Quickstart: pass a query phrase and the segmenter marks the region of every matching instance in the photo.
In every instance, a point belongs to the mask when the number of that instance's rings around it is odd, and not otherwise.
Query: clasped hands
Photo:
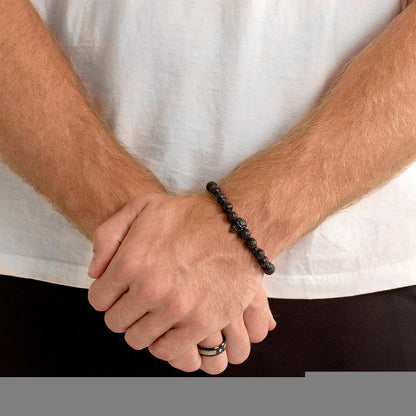
[[[261,286],[263,272],[242,241],[234,234],[228,232],[230,225],[221,209],[207,192],[180,195],[151,193],[139,195],[96,229],[93,236],[93,256],[88,274],[96,280],[91,284],[88,294],[89,303],[98,311],[105,311],[104,319],[109,329],[118,333],[125,333],[125,339],[129,346],[138,350],[146,348],[157,358],[168,361],[172,366],[188,372],[200,369],[210,374],[217,374],[225,370],[227,363],[238,364],[246,360],[250,352],[250,342],[260,342],[276,324],[270,311],[266,294]],[[215,357],[201,357],[198,352],[197,345],[209,348],[221,344],[223,333],[228,346],[225,352]]]

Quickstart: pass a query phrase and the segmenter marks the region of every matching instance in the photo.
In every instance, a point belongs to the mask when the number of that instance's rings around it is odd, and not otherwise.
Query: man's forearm
[[[137,195],[144,192],[164,192],[163,187],[156,177],[123,148],[111,134],[87,101],[85,94],[67,59],[62,54],[29,1],[25,0],[0,1],[0,154],[11,167],[42,193],[90,239],[95,228]]]
[[[384,184],[416,159],[416,47],[416,2],[403,12],[377,37],[349,63],[314,110],[281,141],[247,159],[219,183],[221,187],[234,205],[236,212],[247,220],[249,227],[270,258],[292,245],[302,236],[313,229],[334,212],[353,203],[366,194]]]

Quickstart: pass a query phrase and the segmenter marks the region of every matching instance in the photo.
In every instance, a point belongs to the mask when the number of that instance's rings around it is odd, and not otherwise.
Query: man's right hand
[[[274,329],[276,325],[269,307],[268,300],[264,289],[260,286],[251,302],[241,315],[236,318],[224,328],[211,334],[204,340],[199,343],[201,347],[212,348],[221,345],[223,332],[227,342],[227,348],[225,352],[215,357],[200,357],[196,344],[187,349],[181,354],[169,361],[172,366],[186,372],[191,372],[200,369],[210,374],[218,374],[225,370],[227,363],[240,364],[248,358],[250,351],[250,344],[262,341],[270,330]],[[103,275],[122,243],[126,234],[117,233],[117,236],[108,234],[107,238],[94,238],[94,258],[91,262],[92,267],[89,271],[89,276],[96,279]]]

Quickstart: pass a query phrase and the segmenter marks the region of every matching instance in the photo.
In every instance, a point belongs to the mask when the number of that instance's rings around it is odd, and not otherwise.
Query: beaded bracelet
[[[251,237],[251,233],[249,229],[247,229],[247,222],[242,218],[238,217],[237,213],[233,209],[232,203],[226,200],[226,196],[216,182],[211,181],[206,184],[206,190],[213,195],[217,202],[217,203],[221,205],[223,211],[227,214],[227,218],[231,223],[230,231],[239,235],[244,240],[247,247],[252,253],[262,268],[265,274],[270,275],[274,273],[275,267],[266,256],[264,250],[257,247],[257,241]]]

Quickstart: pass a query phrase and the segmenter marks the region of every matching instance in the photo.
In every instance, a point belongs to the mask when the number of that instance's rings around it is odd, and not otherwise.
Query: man
[[[284,6],[278,1],[226,4],[208,1],[202,2],[84,2],[78,10],[72,2],[32,2],[56,31],[102,116],[126,146],[126,150],[114,140],[80,94],[75,77],[25,1],[2,2],[2,70],[1,151],[5,161],[78,226],[79,230],[94,241],[95,256],[88,275],[96,279],[91,286],[85,275],[89,245],[33,190],[4,168],[5,197],[3,273],[89,288],[89,301],[96,310],[105,311],[105,323],[115,332],[125,333],[126,342],[135,349],[148,349],[155,357],[185,371],[222,372],[227,362],[238,363],[247,359],[248,341],[259,341],[274,327],[261,286],[263,282],[272,303],[272,311],[280,315],[279,328],[263,344],[265,352],[225,373],[231,375],[297,374],[311,369],[414,369],[414,334],[406,325],[414,323],[414,239],[412,233],[415,144],[413,112],[416,58],[412,49],[414,4],[398,15],[400,2],[303,2]],[[227,219],[203,187],[209,180],[216,180],[270,259],[274,259],[278,272],[263,279],[262,270],[236,235],[228,232]],[[92,325],[77,323],[80,310],[75,304],[64,325],[76,320],[80,341],[63,350],[66,340],[47,350],[54,358],[39,360],[47,347],[40,342],[38,353],[21,372],[52,374],[67,359],[73,367],[80,357],[69,357],[93,330]],[[103,342],[88,350],[94,375],[120,374],[133,355],[124,361]],[[52,314],[58,291],[38,285],[26,289],[28,298],[48,290],[52,297],[37,325]],[[214,357],[201,356],[196,344],[209,349],[221,343],[223,334],[227,341],[226,352]],[[5,279],[10,294],[22,279]],[[146,168],[127,152],[128,148],[148,164]],[[126,369],[124,374],[142,375],[141,369]],[[21,203],[21,195],[30,195],[30,205]],[[355,58],[340,72],[341,67],[355,54]],[[339,73],[328,90],[327,82]],[[21,188],[13,194],[11,184]]]

